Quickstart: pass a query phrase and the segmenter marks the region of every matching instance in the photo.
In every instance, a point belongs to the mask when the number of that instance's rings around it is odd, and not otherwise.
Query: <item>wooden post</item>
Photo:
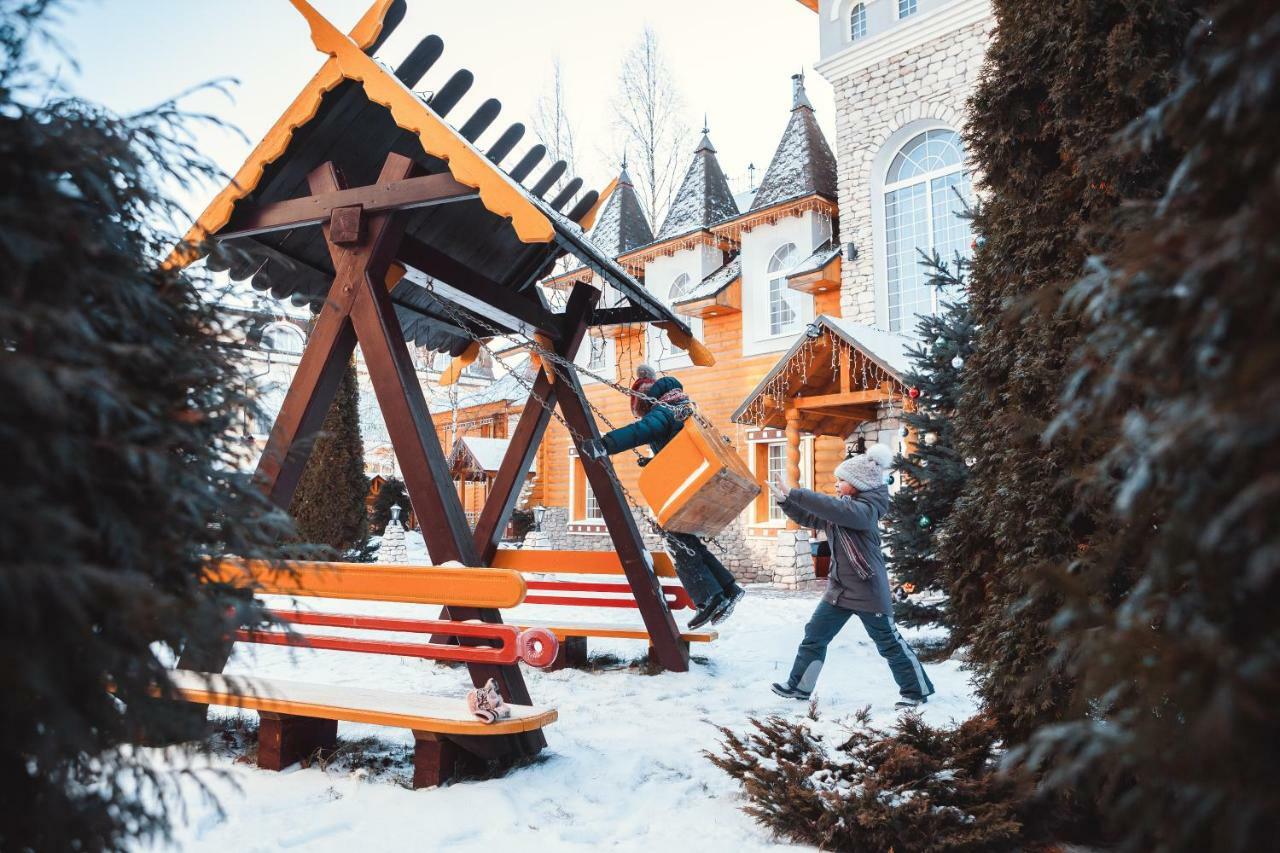
[[[659,664],[666,669],[678,672],[688,671],[688,650],[681,645],[679,633],[653,570],[635,519],[626,503],[609,459],[590,459],[583,453],[580,440],[600,439],[598,427],[584,401],[584,393],[576,374],[570,370],[568,376],[557,376],[557,384],[568,385],[558,396],[559,406],[572,432],[587,477],[635,598]]]
[[[502,463],[494,479],[489,496],[478,518],[474,533],[475,545],[485,565],[491,562],[542,440],[556,402],[558,385],[550,382],[544,371],[538,371],[532,390],[513,433]],[[580,283],[573,288],[564,316],[565,327],[556,351],[570,362],[574,359],[586,334],[589,317],[600,294],[594,287]]]
[[[267,712],[259,712],[258,766],[264,769],[278,771],[317,754],[323,755],[332,751],[336,748],[337,721],[333,720]]]
[[[786,484],[788,488],[796,488],[800,486],[800,462],[801,456],[799,423],[801,415],[799,408],[792,406],[785,409],[786,467]],[[798,524],[788,518],[786,525],[787,529],[798,529]]]
[[[357,240],[342,245],[331,239],[329,222],[322,227],[335,269],[335,279],[306,348],[257,471],[258,479],[275,504],[287,509],[306,460],[306,452],[297,452],[299,441],[318,430],[355,345],[359,341],[416,518],[433,558],[476,566],[482,562],[438,438],[384,281],[403,234],[404,214],[392,209],[359,218]],[[494,677],[504,698],[513,704],[532,704],[522,673],[516,665],[468,664],[470,676],[477,688]],[[488,739],[486,747],[505,754],[534,754],[547,744],[540,730]],[[332,163],[324,163],[307,177],[313,194],[332,193],[346,188]],[[388,155],[377,182],[384,184],[409,178],[415,168],[412,159],[393,153]],[[497,610],[465,608],[454,610],[454,618],[502,622]],[[220,671],[226,660],[225,656],[199,668]]]

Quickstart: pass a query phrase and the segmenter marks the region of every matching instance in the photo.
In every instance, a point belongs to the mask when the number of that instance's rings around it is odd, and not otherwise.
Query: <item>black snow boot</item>
[[[691,629],[696,629],[705,624],[713,618],[718,610],[726,603],[725,595],[718,594],[711,599],[701,608],[697,612],[687,625]]]
[[[777,695],[786,698],[798,700],[808,700],[811,694],[796,687],[789,684],[779,683],[773,683],[771,686],[772,691]]]

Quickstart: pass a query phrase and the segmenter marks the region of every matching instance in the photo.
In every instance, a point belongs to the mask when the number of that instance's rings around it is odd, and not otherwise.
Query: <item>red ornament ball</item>
[[[919,399],[921,391],[916,387],[911,387],[908,392],[911,399]]]

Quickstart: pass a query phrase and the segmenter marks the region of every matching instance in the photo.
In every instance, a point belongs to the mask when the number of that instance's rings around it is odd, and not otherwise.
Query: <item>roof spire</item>
[[[706,113],[704,113],[704,119],[702,131],[702,137],[698,146],[695,150],[695,154],[705,151],[715,154],[716,150],[710,141],[709,136],[709,126]]]
[[[802,71],[792,76],[793,86],[793,102],[792,111],[804,107],[813,110],[813,105],[808,99],[804,84],[804,73]]]
[[[632,182],[628,172],[628,152],[625,145],[621,165],[621,169],[618,178],[618,184],[631,184]]]

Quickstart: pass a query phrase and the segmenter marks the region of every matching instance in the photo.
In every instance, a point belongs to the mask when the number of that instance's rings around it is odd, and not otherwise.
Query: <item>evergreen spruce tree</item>
[[[398,478],[390,477],[385,480],[374,501],[372,509],[370,524],[373,532],[377,535],[383,535],[391,517],[391,508],[398,505],[401,509],[400,517],[403,524],[407,520],[411,504],[409,500],[404,482]]]
[[[1038,726],[1058,722],[1069,713],[1073,683],[1047,632],[1062,600],[1050,585],[1111,519],[1097,505],[1077,502],[1078,475],[1101,451],[1093,442],[1045,441],[1046,429],[1060,412],[1059,397],[1072,375],[1071,354],[1081,343],[1081,320],[1060,310],[1063,296],[1090,256],[1107,250],[1113,237],[1098,226],[1109,222],[1122,200],[1154,198],[1163,188],[1171,157],[1158,149],[1138,161],[1113,150],[1112,137],[1169,95],[1194,13],[1191,0],[1074,0],[1066,5],[1028,0],[995,0],[997,27],[971,107],[966,145],[984,190],[984,202],[973,218],[978,244],[969,279],[970,305],[978,331],[973,355],[966,361],[955,424],[959,452],[975,460],[938,550],[953,572],[949,607],[953,641],[968,643],[981,699],[1010,744],[1023,742]]]
[[[62,94],[28,48],[39,41],[48,2],[5,3],[0,20],[0,447],[0,682],[0,850],[116,850],[167,834],[166,814],[180,796],[172,776],[144,765],[122,744],[169,741],[192,734],[185,705],[151,700],[150,689],[167,684],[165,651],[206,652],[240,622],[262,618],[246,594],[203,581],[205,555],[267,556],[288,522],[236,469],[241,453],[227,439],[246,405],[233,337],[190,276],[159,265],[177,240],[163,225],[186,217],[158,186],[162,178],[187,185],[216,172],[193,152],[184,118],[171,103],[124,119]]]
[[[1213,7],[1193,37],[1174,94],[1134,125],[1113,148],[1141,163],[1168,146],[1181,154],[1165,173],[1166,191],[1158,204],[1132,204],[1112,224],[1115,246],[1072,291],[1070,307],[1087,330],[1057,424],[1061,443],[1106,448],[1082,478],[1081,501],[1115,514],[1121,522],[1088,541],[1060,583],[1063,606],[1052,638],[1080,685],[1075,721],[1040,731],[1025,753],[1056,787],[1106,787],[1111,825],[1131,850],[1244,851],[1274,849],[1280,833],[1280,754],[1274,721],[1280,698],[1280,350],[1280,263],[1276,223],[1280,221],[1280,7],[1275,3],[1228,0]]]
[[[953,421],[966,359],[972,354],[973,324],[964,292],[968,258],[958,255],[947,263],[935,253],[923,262],[928,267],[930,284],[940,289],[942,312],[936,315],[922,315],[917,324],[917,336],[922,343],[910,350],[914,368],[905,378],[907,386],[918,391],[914,410],[904,414],[903,421],[919,439],[912,453],[898,457],[894,465],[902,485],[893,496],[887,520],[886,543],[890,569],[899,583],[910,583],[918,590],[948,590],[950,577],[947,564],[938,558],[937,543],[967,476],[967,469],[956,447]]]
[[[315,438],[309,460],[295,492],[290,508],[301,542],[328,546],[341,556],[355,559],[368,559],[369,522],[366,501],[369,485],[364,470],[363,444],[359,419],[359,391],[354,362],[347,367],[319,434]]]

